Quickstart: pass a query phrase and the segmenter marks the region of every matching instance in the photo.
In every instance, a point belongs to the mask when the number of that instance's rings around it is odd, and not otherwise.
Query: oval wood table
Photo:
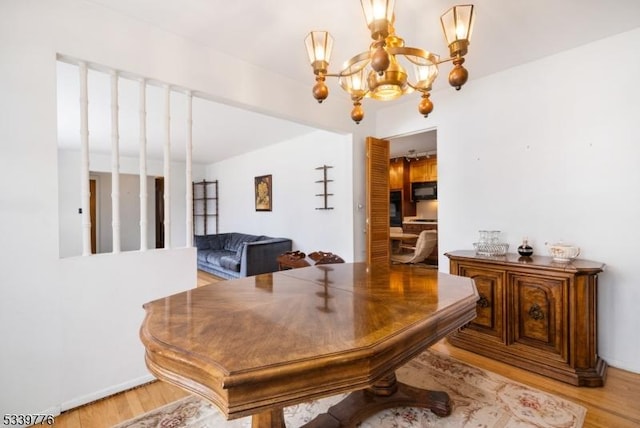
[[[159,378],[205,398],[214,404],[230,419],[251,415],[253,428],[284,427],[283,407],[339,393],[352,391],[345,399],[309,423],[305,427],[350,427],[385,408],[404,406],[427,407],[441,417],[451,414],[451,405],[447,393],[421,390],[396,381],[395,370],[412,359],[440,339],[474,319],[478,295],[472,279],[406,265],[373,267],[361,262],[331,265],[319,265],[215,283],[144,304],[146,315],[139,334],[146,349],[145,361],[150,371]]]

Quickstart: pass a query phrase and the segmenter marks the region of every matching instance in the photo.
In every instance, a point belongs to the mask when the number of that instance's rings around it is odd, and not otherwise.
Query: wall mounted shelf
[[[198,182],[193,182],[193,213],[194,235],[206,235],[212,233],[218,234],[218,181],[209,181],[203,180]]]
[[[323,184],[323,193],[316,194],[316,196],[321,196],[324,200],[324,206],[316,208],[318,210],[330,210],[334,208],[328,206],[328,197],[333,195],[332,193],[328,193],[328,183],[334,181],[328,179],[327,170],[334,167],[330,166],[325,165],[315,168],[317,170],[323,170],[323,179],[315,182]]]

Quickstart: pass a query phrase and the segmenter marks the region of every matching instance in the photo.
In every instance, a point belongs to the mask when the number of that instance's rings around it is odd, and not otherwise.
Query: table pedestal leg
[[[285,428],[285,424],[283,410],[284,409],[280,408],[252,415],[252,428]]]
[[[369,388],[351,393],[345,399],[328,409],[327,413],[323,414],[306,424],[303,428],[329,428],[352,427],[374,414],[385,409],[397,407],[416,407],[427,408],[437,415],[441,417],[450,415],[452,410],[450,398],[447,393],[440,391],[431,391],[418,388],[398,382],[394,373],[377,382]]]

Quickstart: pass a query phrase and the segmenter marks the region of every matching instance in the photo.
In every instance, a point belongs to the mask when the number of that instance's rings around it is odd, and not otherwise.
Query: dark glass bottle
[[[522,256],[528,257],[532,255],[533,253],[533,249],[528,243],[527,239],[525,238],[522,243],[517,249],[518,253]]]

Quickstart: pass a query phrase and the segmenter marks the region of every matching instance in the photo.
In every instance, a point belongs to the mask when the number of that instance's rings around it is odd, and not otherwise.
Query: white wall
[[[440,267],[446,271],[448,264],[444,252],[459,249],[471,249],[480,229],[500,229],[512,252],[526,235],[537,254],[546,254],[544,243],[562,240],[582,247],[581,257],[606,263],[606,271],[599,276],[598,317],[599,354],[611,365],[640,373],[640,342],[632,339],[640,322],[640,312],[636,309],[640,296],[635,248],[640,239],[637,221],[640,216],[640,154],[638,113],[640,57],[628,55],[640,46],[639,29],[477,80],[472,80],[459,92],[448,90],[433,94],[435,112],[426,120],[416,116],[410,103],[384,110],[385,121],[378,121],[377,136],[386,137],[437,126],[438,148]],[[624,57],[623,65],[604,60]],[[473,76],[472,61],[467,65]]]
[[[219,181],[220,232],[239,232],[262,235],[292,238],[294,248],[308,253],[318,250],[334,252],[348,261],[353,261],[354,248],[352,239],[354,223],[353,215],[352,152],[351,136],[321,131],[310,134],[211,165],[208,171],[208,179]],[[272,212],[255,211],[254,188],[254,177],[272,174]],[[315,181],[323,179],[323,171],[314,169],[324,165],[334,166],[328,172],[328,192],[334,194],[328,198],[328,204],[333,210],[317,210],[316,207],[324,207],[324,198],[315,195],[323,192],[323,186]]]
[[[60,301],[53,319],[59,319],[62,327],[54,336],[56,346],[50,350],[61,354],[62,363],[57,367],[49,362],[49,354],[34,361],[35,365],[28,368],[38,370],[41,365],[61,377],[56,385],[42,385],[43,391],[49,394],[59,389],[54,397],[60,401],[55,403],[63,410],[74,407],[149,381],[153,379],[145,367],[144,350],[138,335],[144,315],[143,304],[194,287],[196,283],[195,256],[194,247],[168,250],[136,251],[61,259],[57,264],[58,272],[51,282],[44,282],[50,287],[54,287]],[[14,370],[19,371],[23,383],[28,382],[25,394],[38,388],[38,381],[27,368],[14,362]],[[10,397],[2,397],[2,407],[24,406],[28,397],[20,394]],[[30,338],[37,341],[51,332],[46,322],[39,323],[39,330]],[[20,390],[13,386],[13,394]]]

